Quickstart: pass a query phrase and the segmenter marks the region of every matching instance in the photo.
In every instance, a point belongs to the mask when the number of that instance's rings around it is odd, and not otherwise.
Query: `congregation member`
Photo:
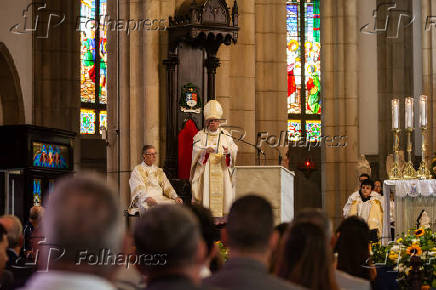
[[[41,229],[40,228],[41,220],[44,212],[44,208],[40,206],[33,206],[30,210],[29,215],[29,219],[27,223],[25,225],[23,230],[24,238],[24,243],[23,250],[26,257],[33,256],[32,236],[37,237],[40,233]]]
[[[347,217],[355,215],[361,217],[368,224],[371,231],[371,240],[376,242],[380,236],[381,238],[383,223],[383,197],[374,191],[374,184],[372,180],[368,179],[362,182],[359,191],[353,193],[348,199],[346,204],[343,209],[343,213],[344,217]]]
[[[223,240],[229,248],[230,256],[228,261],[224,265],[222,269],[210,277],[204,280],[204,284],[225,289],[244,290],[258,290],[301,289],[296,285],[273,276],[268,273],[268,264],[273,247],[277,246],[278,235],[273,233],[273,214],[271,204],[261,196],[247,195],[236,200],[231,207],[228,217],[227,224],[223,232]]]
[[[294,218],[293,223],[305,222],[309,222],[320,226],[325,234],[326,240],[330,248],[330,254],[332,254],[335,248],[336,242],[336,237],[334,233],[332,224],[326,213],[322,210],[317,208],[307,208],[298,212]],[[334,259],[335,276],[338,287],[343,290],[370,290],[370,285],[369,281],[361,278],[352,276],[345,272],[340,270],[336,269],[336,262]]]
[[[233,174],[238,148],[230,134],[230,133],[220,128],[220,121],[222,120],[223,110],[219,102],[215,100],[211,100],[204,106],[204,115],[206,127],[195,135],[193,139],[193,145],[191,169],[190,176],[192,187],[192,200],[194,204],[200,204],[211,210],[212,214],[220,224],[224,220],[228,213],[235,196],[233,181]]]
[[[6,265],[9,259],[8,257],[7,250],[9,245],[8,242],[7,233],[4,227],[0,223],[0,290],[6,290],[13,289],[13,274],[8,270],[6,270]]]
[[[128,230],[125,234],[123,239],[122,246],[122,253],[126,256],[131,256],[129,265],[125,266],[119,267],[113,277],[113,283],[117,290],[133,290],[144,289],[146,286],[145,278],[139,271],[135,265],[136,253],[133,234]]]
[[[216,245],[216,241],[220,240],[220,233],[215,226],[214,220],[210,210],[200,205],[192,205],[191,209],[192,211],[199,221],[201,233],[202,238],[206,246],[206,256],[204,264],[201,273],[200,272],[202,279],[212,275],[210,265],[212,261],[217,258],[218,250]]]
[[[282,223],[274,227],[274,234],[278,235],[278,240],[277,245],[272,251],[270,259],[269,267],[269,271],[270,273],[274,273],[275,271],[275,267],[277,264],[279,256],[280,257],[283,240],[283,238],[289,226],[289,223]]]
[[[34,290],[82,289],[103,290],[115,290],[110,281],[116,270],[112,262],[103,262],[96,266],[94,257],[100,257],[102,249],[111,253],[119,254],[123,230],[121,219],[121,211],[118,200],[113,192],[105,184],[103,180],[91,177],[87,176],[66,177],[57,183],[55,189],[50,195],[43,221],[43,233],[46,239],[46,245],[42,250],[43,254],[41,258],[45,263],[40,264],[40,270],[30,280],[26,285],[25,289]],[[52,251],[54,246],[59,251]]]
[[[12,273],[14,277],[14,283],[12,287],[15,288],[23,286],[33,273],[34,269],[32,266],[26,265],[26,260],[23,251],[23,244],[24,240],[23,233],[23,227],[21,222],[16,216],[12,215],[5,215],[0,218],[0,223],[5,229],[7,233],[8,242],[9,246],[7,250],[8,258],[6,269]]]
[[[131,192],[131,203],[128,210],[131,215],[134,215],[143,211],[146,209],[156,205],[168,203],[173,204],[175,203],[182,204],[183,200],[178,196],[163,170],[155,165],[157,158],[157,153],[155,147],[152,145],[144,145],[142,152],[143,162],[135,167],[131,174],[129,181]]]
[[[370,231],[368,225],[362,218],[356,216],[352,216],[342,221],[336,232],[338,237],[337,239],[335,252],[337,253],[337,269],[350,275],[370,281],[374,281],[377,274],[375,268],[370,267],[369,261],[370,255]]]
[[[206,248],[201,236],[199,223],[195,216],[187,209],[180,206],[168,205],[160,205],[147,210],[136,224],[134,237],[136,248],[136,254],[140,257],[137,266],[141,273],[147,277],[147,290],[174,290],[179,289],[183,290],[208,289],[200,286],[201,281],[201,271],[204,265]]]
[[[283,279],[287,280],[308,289],[319,290],[334,290],[339,289],[337,286],[334,271],[334,265],[332,259],[332,252],[324,231],[320,226],[310,222],[293,222],[290,227],[286,235],[283,245],[282,254],[277,267],[277,275]]]

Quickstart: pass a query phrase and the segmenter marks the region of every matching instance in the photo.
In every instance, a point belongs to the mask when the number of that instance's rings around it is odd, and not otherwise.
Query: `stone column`
[[[378,10],[377,23],[378,27],[383,27],[388,13],[392,20],[387,32],[377,34],[377,59],[378,71],[377,76],[378,80],[379,118],[379,162],[381,170],[382,178],[387,177],[386,168],[386,159],[387,155],[392,153],[392,125],[391,102],[392,98],[399,98],[404,105],[404,97],[409,96],[413,96],[413,29],[412,25],[405,27],[404,22],[398,27],[394,25],[397,15],[392,13],[387,10],[389,6],[382,4],[393,3],[388,0],[377,0],[377,7],[383,7]],[[407,11],[412,16],[412,0],[398,0],[396,9]],[[401,138],[400,150],[404,150],[405,146],[405,138]],[[400,124],[404,124],[404,113],[400,113]],[[394,37],[397,30],[398,28],[398,37]]]
[[[130,191],[128,182],[131,168],[130,161],[130,88],[130,40],[124,31],[108,31],[108,103],[107,107],[108,111],[108,143],[107,152],[108,180],[117,187],[117,190],[120,195],[121,208],[127,208],[130,201]],[[108,13],[112,19],[129,19],[130,13],[129,2],[120,0],[119,15],[117,15],[117,8],[116,1],[109,2],[108,9]]]
[[[46,3],[48,8],[53,11],[63,11],[67,16],[64,23],[55,28],[49,29],[47,38],[38,38],[37,36],[44,35],[45,31],[39,31],[33,34],[33,124],[35,125],[68,130],[75,132],[77,136],[74,142],[74,169],[78,171],[80,163],[80,42],[80,32],[76,31],[76,19],[80,14],[80,1],[63,1],[47,0]],[[49,18],[47,14],[42,13],[39,18],[38,27],[48,27]],[[59,21],[56,17],[50,21]]]
[[[424,0],[421,2],[422,6],[422,23],[420,24],[422,29],[422,70],[423,80],[422,85],[423,89],[422,94],[428,95],[428,101],[429,101],[427,113],[428,113],[428,137],[427,142],[428,158],[431,158],[436,150],[436,135],[434,132],[436,125],[436,121],[433,117],[436,111],[436,99],[434,95],[436,91],[435,72],[436,67],[435,63],[436,43],[436,39],[434,36],[434,32],[436,29],[436,25],[431,25],[432,21],[427,20],[427,17],[436,15],[436,5],[430,0]]]
[[[218,52],[218,57],[221,64],[216,74],[216,100],[219,101],[222,106],[223,110],[223,117],[226,121],[228,125],[233,125],[230,112],[231,106],[231,101],[230,80],[230,75],[231,63],[230,59],[231,47],[225,46],[223,44]]]
[[[323,178],[322,182],[323,200],[323,206],[331,219],[338,223],[342,217],[342,209],[348,196],[355,188],[357,184],[357,177],[355,171],[359,151],[358,132],[358,67],[357,44],[358,40],[357,15],[357,0],[326,0],[321,2],[321,36],[322,62],[321,66],[323,79],[323,85],[322,89],[324,105],[323,114],[323,136],[347,136],[347,147],[336,147],[322,146],[322,168]]]
[[[168,31],[162,31],[159,35],[159,43],[158,47],[159,53],[158,73],[159,77],[159,125],[160,140],[159,159],[162,167],[166,157],[166,140],[167,108],[167,67],[163,63],[164,60],[167,59],[168,53]],[[160,17],[165,18],[167,27],[169,25],[168,21],[168,17],[175,15],[176,0],[160,0]]]
[[[286,44],[286,1],[273,1],[257,0],[255,5],[256,11],[256,83],[255,92],[256,96],[255,100],[256,116],[256,132],[266,132],[270,135],[286,138],[286,134],[280,134],[287,131],[287,67]],[[267,159],[267,163],[271,165],[278,165],[278,151],[268,146],[263,146],[263,149],[266,153]],[[277,149],[283,149],[278,146]]]
[[[144,82],[144,71],[143,64],[145,47],[144,49],[143,35],[148,31],[135,31],[130,34],[130,113],[130,150],[131,154],[130,167],[132,168],[140,162],[141,158],[141,149],[144,144],[144,138],[145,106],[144,106],[146,95],[145,97]],[[143,8],[146,1],[138,1],[136,2],[130,2],[130,19],[139,19],[144,18]]]
[[[232,106],[230,112],[232,116],[232,125],[244,128],[246,132],[246,136],[245,140],[252,143],[256,142],[255,115],[255,76],[256,72],[255,65],[255,28],[256,24],[255,13],[255,1],[251,0],[238,0],[239,10],[239,23],[240,31],[237,45],[231,47],[230,87],[232,95]],[[238,158],[237,165],[253,165],[255,162],[255,150],[250,146],[240,143],[239,144]]]
[[[160,100],[159,93],[159,84],[160,80],[158,70],[159,72],[159,66],[163,64],[159,61],[159,31],[149,30],[151,31],[144,31],[143,44],[144,52],[142,69],[144,72],[144,78],[145,92],[143,117],[144,119],[144,144],[151,144],[155,146],[157,151],[160,152],[159,135],[159,104]],[[144,1],[144,17],[152,19],[159,19],[163,18],[160,14],[159,0]]]

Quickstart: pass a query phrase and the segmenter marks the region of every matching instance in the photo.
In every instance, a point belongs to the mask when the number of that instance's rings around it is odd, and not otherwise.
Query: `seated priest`
[[[132,172],[129,182],[131,193],[131,203],[129,207],[129,214],[135,215],[136,213],[158,204],[173,203],[177,203],[182,204],[183,202],[181,198],[176,193],[166,176],[163,170],[155,165],[157,152],[153,145],[145,145],[143,148],[142,153],[144,160],[141,164],[137,165]]]
[[[359,190],[355,192],[349,197],[347,202],[343,209],[343,213],[344,217],[347,217],[355,215],[360,217],[364,219],[367,223],[371,231],[371,241],[377,241],[379,237],[381,237],[382,232],[383,220],[383,198],[381,195],[374,191],[374,183],[371,179],[366,179],[362,181]]]
[[[199,204],[211,210],[213,216],[220,223],[223,219],[228,213],[235,196],[232,178],[238,148],[230,134],[219,126],[223,113],[222,107],[219,102],[215,100],[211,100],[204,106],[204,115],[206,127],[194,136],[191,168],[192,200],[193,204]]]

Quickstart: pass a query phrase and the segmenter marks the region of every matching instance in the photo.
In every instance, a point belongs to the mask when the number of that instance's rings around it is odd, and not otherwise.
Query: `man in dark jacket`
[[[268,262],[272,248],[277,246],[277,235],[273,233],[273,214],[271,204],[260,196],[249,195],[241,198],[234,202],[230,211],[227,224],[223,233],[230,250],[230,258],[223,268],[214,275],[204,281],[204,284],[219,287],[224,289],[245,290],[267,289],[271,290],[300,289],[300,288],[290,283],[273,276],[268,273]]]

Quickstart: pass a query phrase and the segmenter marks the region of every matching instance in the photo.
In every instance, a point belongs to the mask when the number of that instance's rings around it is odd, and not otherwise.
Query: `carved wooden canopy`
[[[208,39],[209,40],[214,39],[226,45],[237,42],[238,34],[238,8],[237,1],[235,0],[231,14],[225,0],[192,0],[191,4],[187,1],[176,10],[175,16],[169,18],[170,46],[180,41],[189,42],[194,42]]]

